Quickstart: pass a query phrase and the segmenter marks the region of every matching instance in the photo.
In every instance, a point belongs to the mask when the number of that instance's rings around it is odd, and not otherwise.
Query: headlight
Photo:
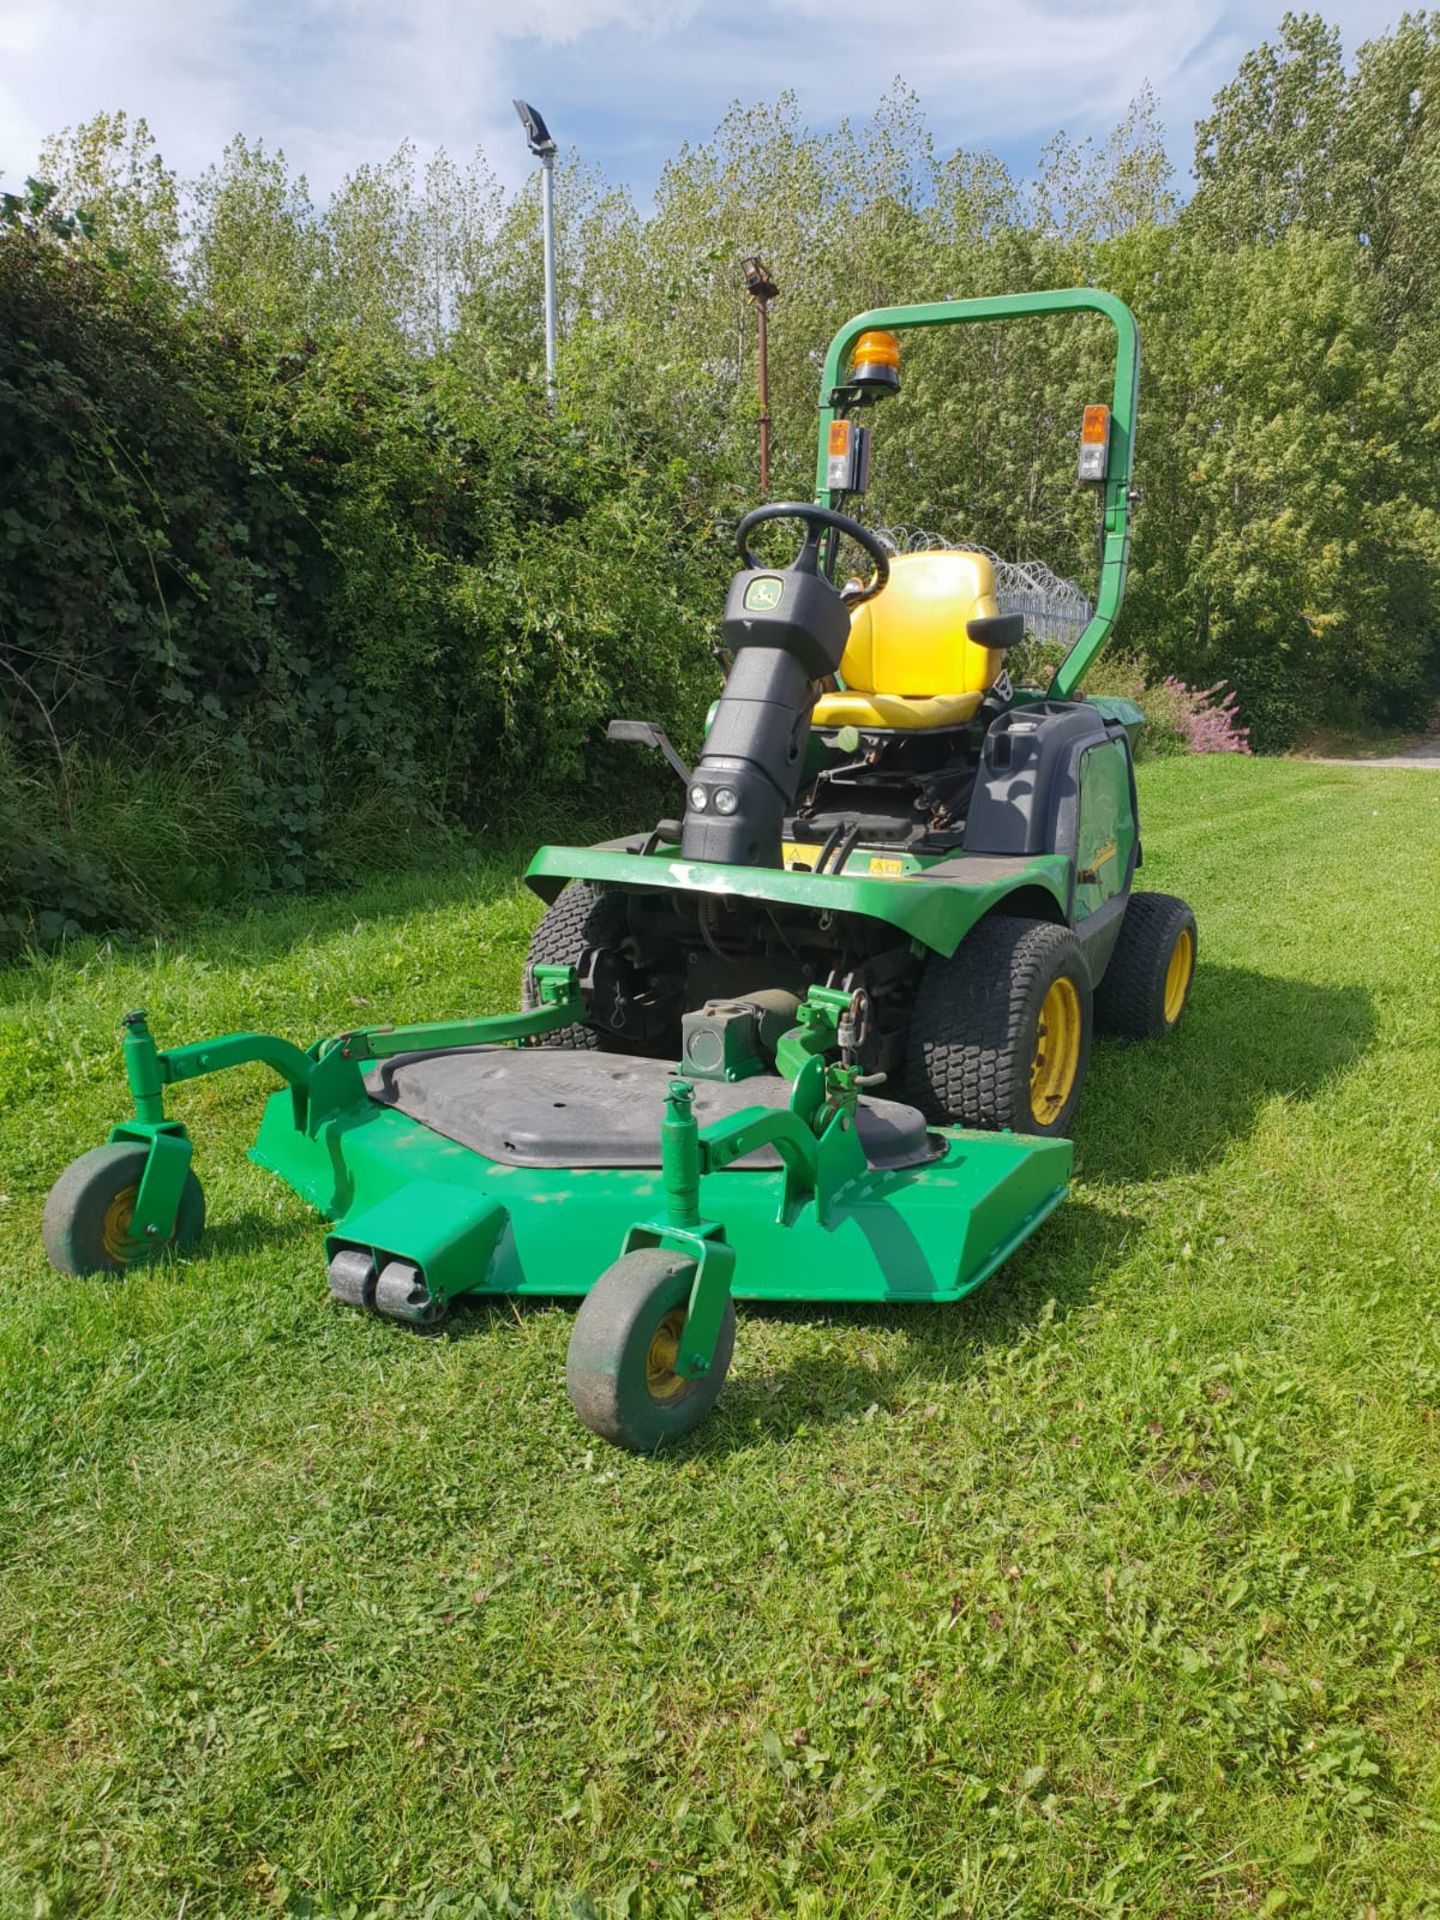
[[[688,797],[691,810],[701,813],[707,809],[709,797],[707,788],[698,784],[690,786]]]
[[[737,811],[739,804],[739,795],[733,788],[722,786],[714,791],[713,802],[716,813],[727,816],[732,815]]]

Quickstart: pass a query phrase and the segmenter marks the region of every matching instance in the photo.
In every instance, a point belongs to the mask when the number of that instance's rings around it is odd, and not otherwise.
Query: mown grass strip
[[[594,1446],[564,1400],[568,1309],[473,1309],[435,1341],[330,1309],[315,1219],[243,1158],[265,1077],[248,1073],[186,1091],[214,1228],[192,1258],[116,1285],[63,1282],[42,1263],[37,1222],[47,1180],[102,1133],[121,1096],[114,1020],[141,1002],[163,1039],[269,1024],[303,1038],[367,1014],[419,1018],[509,1006],[534,914],[508,858],[222,924],[136,952],[89,949],[0,975],[0,1582],[0,1913],[17,1916],[314,1914],[976,1916],[1440,1913],[1439,1588],[1440,1025],[1440,783],[1424,774],[1192,760],[1143,768],[1147,884],[1190,896],[1201,918],[1201,968],[1188,1023],[1168,1048],[1097,1047],[1080,1122],[1076,1196],[988,1289],[959,1309],[743,1313],[735,1374],[712,1426],[671,1458],[633,1460]]]

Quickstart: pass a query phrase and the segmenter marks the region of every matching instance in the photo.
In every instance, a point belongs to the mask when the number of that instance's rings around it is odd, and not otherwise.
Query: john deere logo
[[[751,582],[745,594],[743,605],[747,611],[768,612],[778,606],[783,595],[783,581],[774,577],[760,577]]]

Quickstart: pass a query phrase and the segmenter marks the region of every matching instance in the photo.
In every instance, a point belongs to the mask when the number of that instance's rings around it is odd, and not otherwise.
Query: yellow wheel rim
[[[138,1193],[138,1185],[132,1185],[116,1194],[107,1207],[101,1225],[102,1244],[109,1257],[127,1264],[135,1251],[129,1230]]]
[[[646,1356],[646,1378],[648,1390],[652,1399],[663,1402],[673,1401],[685,1393],[690,1384],[676,1369],[680,1339],[685,1319],[685,1308],[677,1307],[666,1314],[657,1327]]]
[[[1182,931],[1172,950],[1167,969],[1164,992],[1164,1016],[1167,1025],[1173,1025],[1178,1019],[1186,1001],[1194,969],[1195,944],[1192,930],[1186,926]]]
[[[1038,1126],[1052,1126],[1063,1111],[1074,1090],[1081,1057],[1082,1019],[1079,995],[1072,979],[1062,975],[1048,989],[1039,1014],[1030,1074],[1030,1102],[1033,1119]]]

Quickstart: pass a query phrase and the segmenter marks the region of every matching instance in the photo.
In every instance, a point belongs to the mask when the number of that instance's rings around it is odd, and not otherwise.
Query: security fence
[[[968,540],[949,540],[928,531],[898,526],[879,530],[879,538],[895,553],[948,550],[961,550],[985,554],[995,568],[997,602],[1002,612],[1022,614],[1028,631],[1038,640],[1057,642],[1067,647],[1073,644],[1093,614],[1093,604],[1074,583],[1057,575],[1040,560],[1008,561],[980,543]]]

